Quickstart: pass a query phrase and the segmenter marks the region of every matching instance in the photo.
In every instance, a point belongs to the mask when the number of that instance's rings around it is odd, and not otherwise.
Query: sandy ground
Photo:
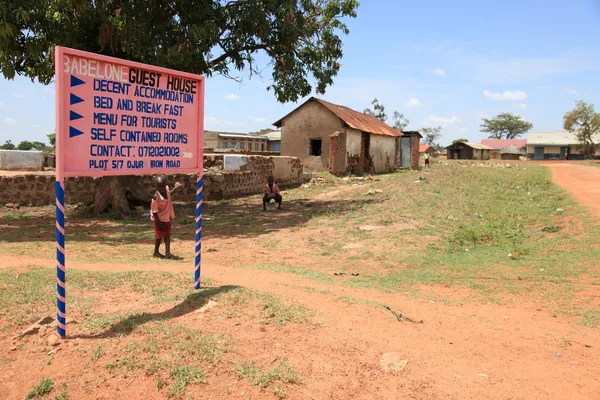
[[[231,267],[234,259],[250,255],[242,250],[226,254],[222,252],[204,253],[202,275],[211,278],[218,284],[237,285],[272,293],[316,310],[319,328],[300,327],[298,332],[283,331],[271,332],[273,340],[283,345],[281,351],[306,382],[288,396],[294,399],[600,399],[600,336],[597,330],[576,325],[574,317],[554,316],[532,304],[522,303],[505,306],[469,303],[453,306],[423,300],[417,301],[398,294],[388,294],[373,290],[322,284],[288,274]],[[554,180],[600,217],[600,168],[566,164],[551,164]],[[68,268],[110,271],[147,270],[191,271],[193,267],[181,264],[150,264],[145,265],[69,263]],[[4,371],[0,387],[12,394],[23,393],[21,386],[31,387],[31,377],[24,378],[23,370],[13,367]],[[397,352],[409,362],[404,371],[393,374],[382,372],[379,363],[382,353]],[[423,323],[398,322],[389,311],[365,304],[344,302],[334,295],[351,297],[379,302]],[[0,255],[0,265],[18,268],[33,265],[53,266],[53,260]],[[204,248],[243,249],[244,238],[212,238],[207,234]],[[139,382],[119,389],[119,398],[159,398]],[[242,398],[239,394],[219,390],[206,393],[199,389],[197,398]],[[69,363],[67,352],[59,365],[48,367],[42,377],[51,372],[64,375]],[[111,399],[115,392],[80,397]],[[276,352],[271,346],[253,351],[271,354]],[[329,290],[334,296],[307,290],[307,286],[318,291]],[[272,398],[258,392],[250,399]],[[567,339],[571,345],[563,349],[557,346]],[[8,350],[0,349],[0,357]],[[249,332],[239,332],[242,337]]]
[[[582,204],[588,207],[593,214],[600,217],[600,167],[579,164],[557,163],[548,163],[547,166],[551,168],[554,182],[562,187],[572,195]]]

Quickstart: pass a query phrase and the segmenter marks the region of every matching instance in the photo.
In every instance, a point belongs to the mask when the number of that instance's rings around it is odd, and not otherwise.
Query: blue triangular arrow
[[[71,74],[70,85],[72,87],[77,86],[85,83],[84,81],[72,75]]]
[[[84,102],[84,100],[83,99],[71,93],[70,96],[70,105],[79,104],[77,103]]]
[[[70,111],[70,120],[76,120],[82,118],[83,118],[83,116],[73,111]]]
[[[74,137],[78,136],[83,134],[83,132],[77,129],[70,126],[69,129],[69,135],[71,138]]]

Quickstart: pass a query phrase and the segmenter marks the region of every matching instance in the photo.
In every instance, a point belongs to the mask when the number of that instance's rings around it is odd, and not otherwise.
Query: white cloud
[[[421,101],[414,97],[411,97],[405,105],[407,107],[419,107],[423,106],[423,103]]]
[[[14,94],[13,97],[17,98],[22,99],[26,97],[24,94],[20,93],[16,94]]]
[[[578,95],[580,94],[579,91],[573,88],[566,88],[565,91],[566,92],[573,95]]]
[[[528,82],[549,76],[567,73],[585,72],[595,68],[594,62],[589,55],[583,54],[568,53],[560,56],[545,58],[495,59],[488,59],[478,56],[466,56],[456,58],[456,63],[466,67],[463,71],[474,79],[479,81],[493,83],[524,82]]]
[[[428,69],[428,71],[434,75],[441,76],[445,76],[445,71],[443,69],[439,68],[434,68],[432,69]]]
[[[7,117],[0,121],[3,125],[14,126],[16,125],[17,121],[15,118],[9,117]]]
[[[463,127],[462,126],[459,130],[460,133],[465,133],[467,132],[467,128]]]
[[[514,103],[513,106],[514,107],[522,109],[527,109],[528,107],[529,106],[525,103]]]
[[[461,123],[460,119],[454,115],[450,117],[444,117],[436,116],[431,114],[423,120],[422,123],[423,126],[433,127],[434,126],[441,126],[443,129],[451,125],[457,125]]]
[[[238,100],[241,98],[238,95],[234,94],[228,94],[223,97],[227,100]]]
[[[527,93],[523,91],[517,90],[513,91],[509,90],[502,92],[498,92],[496,93],[486,89],[482,92],[488,99],[493,100],[507,100],[518,101],[523,100],[527,98]]]

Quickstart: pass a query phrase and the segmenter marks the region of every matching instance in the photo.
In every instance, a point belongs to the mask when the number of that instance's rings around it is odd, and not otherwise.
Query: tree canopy
[[[372,115],[386,123],[388,118],[388,117],[385,111],[385,106],[380,103],[377,98],[373,98],[375,99],[371,102],[373,109],[367,108],[363,111],[366,114]],[[399,131],[403,131],[407,127],[410,122],[403,114],[398,112],[394,110],[392,118],[393,122],[392,126]]]
[[[577,101],[575,108],[564,115],[564,129],[568,130],[576,134],[579,144],[579,149],[585,157],[594,156],[600,143],[600,113],[595,113],[594,105],[581,101]]]
[[[468,141],[468,139],[464,138],[458,138],[460,139],[453,140],[452,144],[461,143],[467,143]]]
[[[7,140],[4,144],[0,146],[0,149],[5,150],[15,150],[16,148],[16,146],[10,141],[12,140]]]
[[[441,133],[442,127],[438,126],[439,127],[427,127],[420,130],[423,136],[423,143],[431,146],[436,150],[440,148],[438,141],[441,137]]]
[[[373,107],[373,110],[369,109],[371,108],[366,108],[363,113],[367,114],[372,115],[381,120],[385,122],[387,119],[387,115],[385,112],[385,107],[381,104],[379,102],[377,98],[374,98],[374,99],[371,103]]]
[[[314,88],[320,95],[331,85],[341,66],[342,48],[341,35],[350,33],[342,19],[356,16],[358,0],[202,0],[196,1],[124,0],[0,0],[0,71],[9,80],[20,74],[45,84],[52,82],[54,71],[54,46],[58,45],[204,75],[220,74],[238,79],[235,74],[252,75],[261,74],[265,63],[272,67],[272,84],[268,87],[280,102],[295,101],[310,94]]]
[[[483,119],[483,123],[480,125],[481,131],[490,134],[489,138],[498,139],[514,139],[525,133],[533,128],[533,125],[529,122],[523,119],[521,116],[510,113],[502,113],[491,119]]]

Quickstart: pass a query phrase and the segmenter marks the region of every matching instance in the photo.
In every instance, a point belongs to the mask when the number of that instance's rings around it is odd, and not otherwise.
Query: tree
[[[452,144],[460,143],[464,143],[468,142],[468,139],[462,138],[458,138],[460,139],[453,140]]]
[[[33,148],[40,151],[45,151],[48,147],[45,143],[37,141],[33,141],[35,142],[32,142]]]
[[[483,122],[480,126],[482,132],[490,133],[489,138],[498,139],[514,139],[525,133],[533,128],[532,124],[522,118],[521,116],[510,113],[502,113],[491,119],[483,119]]]
[[[31,150],[33,147],[34,149],[34,144],[32,142],[26,141],[21,141],[17,147],[18,150],[25,150],[23,151]]]
[[[378,99],[374,98],[372,102],[373,110],[367,107],[364,111],[365,114],[372,115],[386,123],[388,118],[383,105],[379,103]],[[408,125],[410,121],[401,113],[394,111],[392,119],[393,119],[393,127],[399,131],[403,131]]]
[[[54,133],[47,135],[49,142],[52,147],[55,147],[56,143],[56,134]]]
[[[393,118],[394,123],[393,126],[396,130],[401,131],[402,131],[407,127],[410,122],[407,118],[405,118],[403,114],[396,111],[394,111]]]
[[[441,137],[441,133],[442,127],[438,126],[439,127],[433,127],[421,128],[421,132],[423,135],[423,143],[431,146],[437,149],[439,146],[438,141]]]
[[[331,85],[341,66],[339,61],[343,54],[341,35],[350,33],[342,19],[356,17],[357,0],[246,0],[242,1],[204,0],[198,1],[176,0],[167,1],[157,0],[102,1],[88,0],[0,0],[0,70],[6,78],[12,79],[18,74],[46,84],[51,83],[54,73],[54,46],[59,45],[208,76],[219,74],[237,79],[231,75],[239,72],[250,76],[263,73],[257,62],[258,56],[264,52],[272,69],[272,84],[268,87],[280,102],[295,101],[310,94],[313,90],[312,81],[317,93],[323,93]]]
[[[13,150],[17,147],[10,141],[12,140],[7,140],[4,144],[0,146],[0,149],[5,150]]]
[[[372,102],[373,110],[366,108],[363,113],[367,114],[372,115],[381,120],[385,122],[387,119],[387,115],[385,112],[385,107],[379,103],[378,99],[374,98]]]
[[[600,143],[600,113],[595,113],[594,105],[581,101],[577,101],[575,109],[568,112],[564,115],[564,129],[568,130],[576,135],[579,142],[579,150],[586,158],[594,155]]]

